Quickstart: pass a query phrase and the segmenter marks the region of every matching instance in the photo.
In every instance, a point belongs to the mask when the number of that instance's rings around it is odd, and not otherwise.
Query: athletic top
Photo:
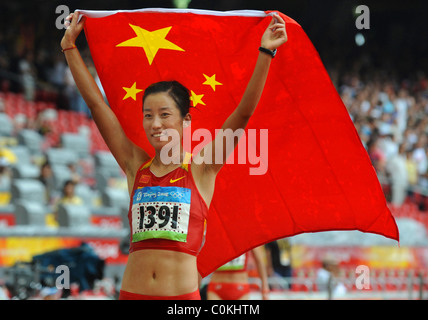
[[[208,207],[198,191],[193,178],[190,164],[183,164],[171,172],[161,177],[157,177],[150,170],[152,159],[140,167],[136,175],[132,192],[128,216],[131,232],[130,247],[129,252],[147,249],[156,249],[176,251],[182,252],[197,256],[204,244],[206,219],[208,212]]]
[[[216,272],[232,272],[239,271],[239,272],[248,270],[247,269],[247,254],[249,253],[245,253],[230,261],[216,270]]]

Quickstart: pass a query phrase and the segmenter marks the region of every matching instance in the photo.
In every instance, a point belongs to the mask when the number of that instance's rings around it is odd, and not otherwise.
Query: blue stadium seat
[[[89,207],[84,205],[78,205],[60,204],[57,211],[58,217],[58,223],[60,227],[69,227],[73,228],[87,226],[91,225],[90,219],[91,213]]]
[[[18,204],[15,205],[15,221],[16,225],[23,225],[42,226],[46,226],[46,207],[42,204],[36,202],[24,201],[20,200]]]
[[[64,148],[50,148],[46,150],[46,155],[47,159],[51,165],[59,165],[66,166],[71,163],[75,164],[78,162],[79,158],[78,154],[73,150],[72,149]]]
[[[12,175],[14,179],[36,179],[39,177],[40,173],[40,168],[36,165],[29,163],[18,163],[12,167]]]
[[[11,146],[7,148],[16,156],[17,162],[12,164],[12,166],[16,165],[17,164],[30,164],[32,163],[31,152],[27,146],[23,145],[18,145],[14,146]]]
[[[82,183],[79,183],[75,185],[75,195],[80,197],[85,205],[91,207],[94,205],[95,194],[93,190],[86,184]]]
[[[33,202],[44,205],[46,204],[46,192],[45,187],[41,181],[33,179],[13,179],[11,189],[11,193],[12,197],[11,202],[13,203],[17,203],[21,201],[28,202]]]
[[[95,170],[95,179],[97,188],[101,193],[108,186],[110,178],[122,178],[121,169],[113,156],[110,152],[104,151],[99,151],[94,154]]]
[[[0,136],[4,136],[9,137],[13,135],[14,129],[13,123],[11,119],[8,115],[4,113],[0,113]]]
[[[129,195],[127,190],[108,187],[106,187],[102,192],[102,201],[104,206],[114,207],[119,208],[128,208],[130,199],[129,200]]]
[[[22,129],[17,135],[19,145],[20,144],[25,146],[29,149],[32,154],[40,154],[41,152],[41,148],[43,141],[43,137],[37,132],[32,130],[26,129]]]
[[[86,136],[79,134],[67,133],[63,133],[60,138],[63,148],[75,151],[79,158],[83,159],[89,156],[90,154],[90,140]]]
[[[97,151],[94,155],[95,165],[96,169],[101,171],[108,175],[110,177],[120,177],[121,173],[121,169],[118,164],[116,160],[110,152],[104,151]]]
[[[62,190],[63,186],[66,181],[71,179],[71,173],[69,168],[65,165],[55,164],[51,164],[52,172],[54,178],[55,188],[60,191]]]

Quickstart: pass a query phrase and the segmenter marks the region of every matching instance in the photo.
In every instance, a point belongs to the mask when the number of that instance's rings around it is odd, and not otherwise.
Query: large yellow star
[[[198,103],[199,104],[206,105],[202,100],[202,99],[204,95],[204,94],[199,95],[195,94],[191,89],[191,95],[190,99],[193,103],[193,107],[196,107]]]
[[[131,97],[135,102],[136,100],[136,95],[140,92],[144,90],[140,89],[137,89],[136,86],[136,82],[134,82],[132,86],[130,88],[124,87],[123,88],[126,92],[126,94],[123,99],[124,100]]]
[[[216,78],[216,74],[215,74],[210,77],[204,74],[203,75],[206,80],[203,84],[204,85],[210,85],[215,92],[216,87],[214,86],[219,85],[223,85],[223,84],[217,81],[216,82],[215,76]]]
[[[167,49],[171,50],[186,51],[173,43],[165,39],[166,36],[172,27],[168,27],[152,31],[152,32],[146,30],[138,26],[130,24],[131,27],[137,36],[121,43],[115,46],[118,47],[142,47],[144,50],[148,60],[149,64],[151,65],[159,49]]]

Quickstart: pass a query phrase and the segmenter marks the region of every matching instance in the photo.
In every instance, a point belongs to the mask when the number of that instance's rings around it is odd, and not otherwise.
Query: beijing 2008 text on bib
[[[132,201],[132,242],[136,242],[148,239],[164,239],[182,242],[186,242],[188,231],[190,207],[191,191],[189,188],[152,186],[154,187],[144,187],[135,191]]]

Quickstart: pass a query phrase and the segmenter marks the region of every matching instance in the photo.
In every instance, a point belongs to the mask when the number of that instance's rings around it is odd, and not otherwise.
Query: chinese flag
[[[301,233],[335,230],[356,230],[378,234],[399,240],[398,228],[388,208],[374,169],[349,116],[324,67],[317,52],[299,24],[283,14],[289,41],[279,48],[277,55],[272,61],[269,76],[260,102],[230,160],[234,160],[234,164],[226,164],[219,173],[207,223],[206,242],[198,258],[198,266],[202,277],[207,275],[225,263],[254,247],[279,238],[288,237]],[[178,80],[191,91],[192,107],[192,130],[205,127],[214,135],[238,104],[250,78],[258,55],[261,37],[271,20],[269,13],[258,11],[239,11],[223,12],[196,10],[146,9],[131,11],[80,11],[87,16],[85,32],[94,63],[111,107],[117,115],[129,138],[153,155],[153,150],[146,139],[142,124],[142,98],[144,89],[150,84],[162,80]],[[199,147],[202,142],[192,137],[192,148]]]

